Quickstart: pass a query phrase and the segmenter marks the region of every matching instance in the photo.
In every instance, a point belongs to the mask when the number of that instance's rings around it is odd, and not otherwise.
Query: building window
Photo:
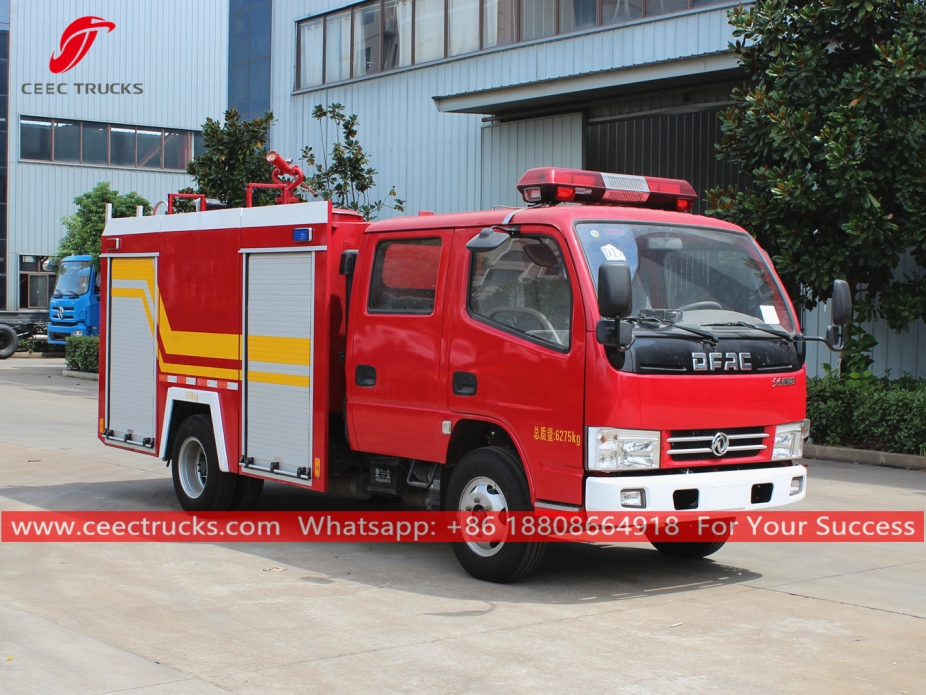
[[[21,309],[47,309],[49,305],[49,297],[54,289],[55,281],[55,274],[44,270],[48,257],[25,255],[20,257],[19,268],[20,272],[19,303]]]
[[[394,69],[507,45],[618,24],[643,17],[686,11],[731,1],[727,0],[374,0],[342,10],[296,22],[297,53],[295,88],[300,90],[362,77]],[[232,65],[229,76],[230,103],[236,103],[232,97],[233,83],[241,78]],[[236,30],[233,23],[232,40],[244,41],[245,25]],[[248,2],[244,0],[232,0],[233,5]]]
[[[192,151],[201,154],[202,134],[192,131],[126,126],[64,120],[24,117],[20,119],[21,160],[52,161],[58,163],[103,165],[161,170],[185,170]]]
[[[230,0],[228,71],[228,107],[235,107],[243,118],[250,119],[261,116],[271,109],[270,98],[271,69],[272,7],[271,0]]]

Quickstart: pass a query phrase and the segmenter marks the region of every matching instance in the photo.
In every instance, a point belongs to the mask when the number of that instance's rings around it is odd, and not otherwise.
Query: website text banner
[[[0,513],[0,542],[475,542],[479,543],[544,541],[617,542],[885,542],[924,543],[924,511],[792,511],[684,513],[575,513],[542,510],[535,512],[475,513],[465,512],[236,512],[216,513],[101,511],[54,512],[46,511],[7,511]]]

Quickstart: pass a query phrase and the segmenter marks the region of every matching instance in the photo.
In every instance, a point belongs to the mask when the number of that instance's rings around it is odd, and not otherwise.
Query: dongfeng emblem
[[[724,432],[717,432],[713,438],[711,445],[711,450],[715,456],[720,457],[727,453],[729,445],[729,438]]]

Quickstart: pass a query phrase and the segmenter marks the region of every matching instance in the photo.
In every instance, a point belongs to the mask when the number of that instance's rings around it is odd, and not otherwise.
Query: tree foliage
[[[771,255],[797,302],[809,308],[830,297],[834,278],[847,278],[853,293],[856,322],[881,317],[895,330],[908,330],[911,322],[926,316],[926,286],[922,271],[903,277],[894,275],[901,255],[909,251],[920,268],[926,267],[926,5],[920,0],[761,0],[748,7],[739,6],[728,12],[736,40],[731,44],[752,85],[734,92],[735,104],[721,116],[724,139],[719,152],[752,175],[750,190],[716,189],[708,192],[711,212],[749,228]],[[857,341],[856,350],[870,350],[874,339]]]
[[[67,231],[59,242],[56,261],[72,255],[91,255],[97,264],[100,251],[101,238],[105,225],[105,203],[112,203],[112,217],[132,217],[136,215],[137,206],[141,205],[146,215],[151,213],[151,206],[148,200],[134,192],[123,195],[112,189],[110,182],[100,182],[90,191],[77,196],[74,201],[78,211],[61,219]]]
[[[197,192],[218,200],[229,207],[242,207],[246,204],[246,183],[270,183],[273,167],[266,160],[269,130],[274,121],[272,111],[251,120],[242,119],[236,108],[232,108],[225,112],[224,123],[209,117],[203,125],[204,153],[190,161],[187,166],[187,171],[194,179],[196,189],[188,188],[179,192]],[[278,191],[256,190],[254,196],[254,205],[271,204]],[[195,206],[189,202],[184,201],[176,207],[182,211],[193,210]]]
[[[312,147],[304,147],[301,158],[307,163],[306,184],[325,200],[331,200],[336,207],[358,211],[367,220],[373,220],[385,206],[403,213],[405,201],[396,198],[396,189],[392,187],[385,199],[371,200],[370,193],[375,186],[376,170],[371,167],[369,156],[363,149],[358,140],[358,118],[356,114],[345,116],[343,104],[333,103],[326,108],[317,104],[311,116],[319,122],[322,144],[321,159],[320,163]],[[326,120],[334,124],[336,136],[329,156],[328,147]]]

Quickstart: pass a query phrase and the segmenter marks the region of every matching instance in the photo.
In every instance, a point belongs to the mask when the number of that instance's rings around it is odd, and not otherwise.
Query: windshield
[[[790,332],[795,330],[791,312],[770,268],[752,238],[744,234],[711,229],[608,222],[577,222],[575,227],[596,286],[600,264],[607,261],[626,261],[630,267],[633,279],[633,315],[649,316],[680,325],[720,326],[742,322]]]
[[[55,290],[55,296],[79,296],[88,292],[90,285],[90,275],[91,273],[89,261],[67,261],[60,264],[59,274]]]

